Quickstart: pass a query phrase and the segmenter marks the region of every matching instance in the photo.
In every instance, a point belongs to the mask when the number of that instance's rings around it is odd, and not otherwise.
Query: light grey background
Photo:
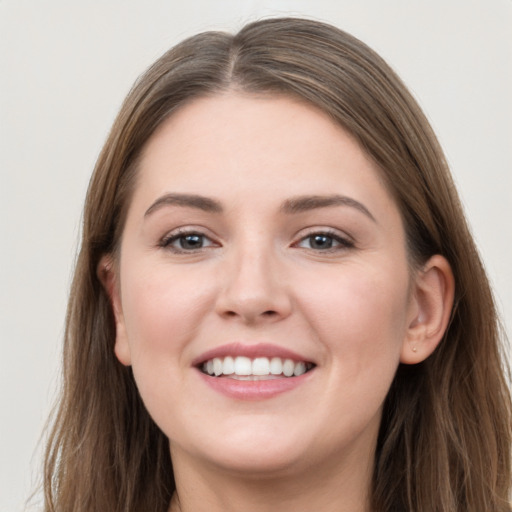
[[[512,325],[512,34],[512,0],[313,0],[250,1],[246,0],[139,0],[38,1],[0,0],[0,495],[0,512],[19,512],[40,471],[40,451],[35,449],[58,382],[60,349],[67,295],[79,233],[81,208],[91,170],[117,110],[134,79],[166,49],[188,35],[210,28],[235,30],[248,21],[268,15],[298,14],[330,22],[363,39],[391,63],[414,93],[430,119],[444,147],[491,278],[509,332]]]

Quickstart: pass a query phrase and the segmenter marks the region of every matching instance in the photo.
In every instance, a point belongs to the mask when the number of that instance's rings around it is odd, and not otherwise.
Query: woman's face
[[[339,460],[368,460],[373,454],[383,403],[407,341],[407,329],[417,313],[411,287],[401,214],[379,177],[376,167],[344,130],[315,108],[285,97],[262,97],[230,93],[193,101],[179,110],[159,128],[146,147],[122,238],[117,284],[112,295],[117,319],[116,353],[121,362],[132,365],[136,382],[148,411],[170,440],[173,458],[247,473],[300,471],[322,463],[335,466]]]

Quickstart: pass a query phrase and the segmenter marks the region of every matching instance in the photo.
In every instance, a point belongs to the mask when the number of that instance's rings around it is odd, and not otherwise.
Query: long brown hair
[[[109,300],[96,274],[101,256],[116,252],[137,173],[137,159],[156,128],[179,107],[195,98],[232,89],[263,94],[290,94],[318,107],[353,135],[378,166],[403,216],[412,264],[420,265],[435,253],[445,256],[453,269],[456,285],[455,304],[449,326],[436,352],[420,365],[400,365],[385,403],[377,449],[370,499],[375,511],[473,512],[510,511],[511,459],[511,404],[499,325],[489,284],[467,225],[440,146],[421,109],[389,66],[361,41],[329,25],[302,19],[282,18],[254,22],[235,35],[210,32],[191,37],[165,54],[139,79],[125,101],[98,160],[88,191],[85,207],[82,242],[70,296],[65,337],[62,394],[49,438],[45,464],[45,511],[108,512],[166,511],[175,486],[167,439],[150,418],[140,398],[130,369],[120,365],[114,354],[115,327]]]

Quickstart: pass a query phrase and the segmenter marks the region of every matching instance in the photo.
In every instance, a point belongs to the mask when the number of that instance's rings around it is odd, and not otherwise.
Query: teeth
[[[285,377],[300,376],[313,367],[313,365],[302,361],[296,362],[291,359],[282,359],[278,357],[274,357],[270,359],[266,357],[258,357],[254,359],[242,356],[234,357],[228,356],[224,358],[214,358],[204,363],[201,369],[206,373],[212,376],[230,375],[246,377],[249,376],[277,376],[284,375]]]
[[[278,375],[282,374],[282,369],[283,365],[281,359],[277,357],[275,357],[271,359],[270,364],[270,373],[273,375]]]
[[[270,363],[267,357],[261,357],[253,360],[252,365],[252,372],[250,372],[254,375],[269,375],[270,371]]]
[[[214,358],[213,361],[213,370],[215,375],[218,376],[222,374],[223,372],[223,361],[219,358]]]
[[[223,375],[231,375],[235,373],[235,370],[234,361],[232,357],[228,356],[229,357],[224,358],[222,370]]]
[[[293,375],[294,371],[294,366],[295,366],[293,361],[289,359],[286,359],[283,364],[283,373],[286,377],[290,377]]]
[[[293,371],[294,376],[299,376],[305,373],[306,371],[306,367],[305,363],[301,362],[298,362],[294,367],[294,373]]]
[[[234,361],[234,369],[236,375],[252,375],[252,366],[251,359],[247,357],[236,357]]]

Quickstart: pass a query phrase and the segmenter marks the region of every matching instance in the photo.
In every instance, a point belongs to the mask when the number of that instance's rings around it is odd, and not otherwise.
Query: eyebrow
[[[373,221],[376,222],[375,218],[367,208],[361,202],[349,197],[335,194],[325,196],[321,195],[301,196],[287,200],[282,204],[281,211],[287,214],[293,214],[305,212],[311,210],[328,207],[345,206],[351,207],[357,209]]]
[[[357,209],[373,221],[376,222],[375,218],[367,208],[361,202],[349,197],[335,194],[333,195],[313,195],[301,196],[289,199],[284,202],[279,210],[286,214],[296,214],[316,209],[340,206],[347,206]],[[221,203],[214,199],[200,195],[175,193],[168,193],[157,199],[147,210],[144,215],[146,217],[165,206],[176,206],[193,208],[212,213],[222,213],[223,209]]]
[[[219,202],[210,198],[198,195],[188,194],[170,193],[164,195],[159,198],[149,207],[144,216],[146,217],[164,206],[176,206],[193,208],[212,213],[220,213],[224,210]]]

